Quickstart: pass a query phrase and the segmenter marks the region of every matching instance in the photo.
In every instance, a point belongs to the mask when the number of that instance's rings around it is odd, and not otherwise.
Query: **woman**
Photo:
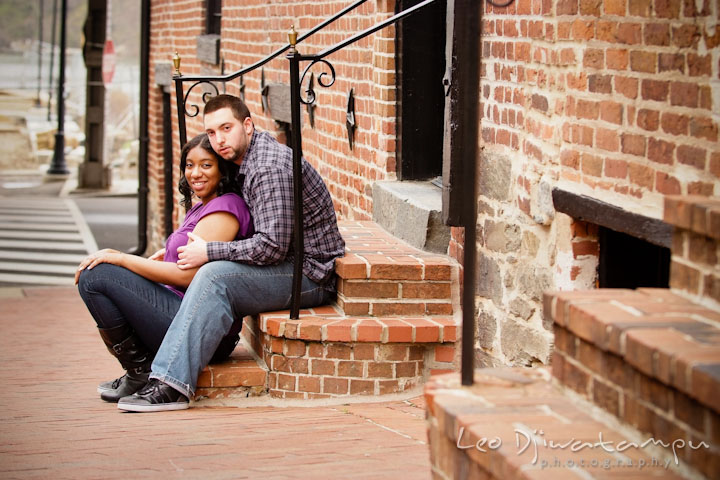
[[[175,265],[178,258],[177,248],[190,242],[187,233],[191,232],[207,240],[226,242],[251,236],[253,228],[247,204],[236,192],[240,189],[234,180],[238,169],[234,163],[225,161],[214,152],[206,135],[202,133],[186,144],[181,152],[179,192],[183,195],[182,203],[187,212],[182,226],[168,237],[165,248],[146,259],[107,248],[89,256],[81,262],[75,276],[80,294],[96,322],[101,336],[108,349],[119,361],[127,373],[118,379],[100,384],[98,390],[103,400],[114,402],[141,389],[147,381],[153,359],[181,303],[183,294],[198,269],[182,270]],[[221,360],[229,355],[237,342],[237,336],[225,338],[216,352],[214,360]],[[191,195],[196,196],[200,201],[192,206]]]

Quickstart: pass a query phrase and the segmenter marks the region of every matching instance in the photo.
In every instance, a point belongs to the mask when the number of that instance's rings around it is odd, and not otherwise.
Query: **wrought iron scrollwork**
[[[305,68],[300,78],[300,85],[303,84],[306,74],[318,63],[326,65],[329,70],[330,77],[328,81],[325,76],[328,75],[328,72],[321,72],[317,77],[317,82],[321,87],[328,88],[334,84],[336,77],[335,70],[331,63],[324,59],[315,59]],[[300,94],[300,101],[302,104],[309,105],[314,104],[316,100],[316,94],[314,88],[313,82],[309,82],[308,87],[305,91],[308,97],[304,98]]]
[[[186,116],[191,118],[197,116],[200,111],[200,107],[196,104],[192,104],[188,105],[188,98],[193,89],[197,86],[201,84],[206,84],[210,85],[214,90],[214,95],[212,91],[207,91],[202,94],[202,99],[203,103],[207,103],[210,98],[219,94],[219,90],[217,86],[212,82],[208,80],[202,80],[194,83],[189,87],[185,94],[183,98],[184,112]]]

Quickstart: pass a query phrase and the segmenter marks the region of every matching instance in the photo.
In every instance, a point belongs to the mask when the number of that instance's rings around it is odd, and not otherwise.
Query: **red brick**
[[[348,394],[349,386],[349,380],[345,379],[330,377],[323,377],[323,393],[335,395],[344,395]]]
[[[711,55],[697,55],[692,53],[688,53],[687,57],[688,71],[688,75],[692,77],[707,76],[712,76]]]
[[[628,0],[628,11],[631,16],[651,17],[652,13],[652,6],[653,0]]]
[[[681,187],[678,179],[663,172],[656,172],[656,190],[661,193],[668,195],[676,195],[681,193]]]
[[[351,347],[347,345],[337,344],[330,344],[326,346],[326,358],[349,359],[351,358]]]
[[[368,362],[367,367],[367,378],[393,378],[393,369],[391,363],[377,362]]]
[[[422,283],[402,283],[402,298],[413,298],[436,299],[443,299],[450,298],[451,294],[451,287],[450,283],[434,283],[424,282]]]
[[[340,291],[345,297],[370,298],[398,298],[398,287],[397,283],[368,281],[346,281],[342,280]]]
[[[341,342],[349,342],[353,340],[353,327],[357,322],[356,320],[350,319],[337,321],[327,324],[325,328],[326,336],[325,341]]]
[[[383,326],[379,322],[373,319],[362,319],[357,324],[357,342],[378,342],[382,340]]]
[[[650,137],[648,145],[648,152],[647,154],[649,159],[655,162],[665,164],[674,164],[674,157],[675,145],[669,142],[663,140],[659,140],[653,137]]]
[[[659,121],[660,115],[658,111],[645,109],[638,110],[637,121],[637,125],[644,130],[653,131],[657,130],[659,127]]]
[[[677,158],[680,163],[692,166],[703,171],[705,169],[707,153],[705,149],[693,147],[685,145],[680,145],[677,150]]]
[[[708,140],[714,142],[718,141],[718,126],[710,117],[701,117],[693,116],[690,120],[690,135],[694,137]]]
[[[337,375],[343,377],[364,377],[364,362],[358,361],[339,361],[337,368]]]
[[[453,362],[455,357],[455,346],[449,346],[439,345],[434,348],[434,358],[436,362]]]
[[[422,266],[419,264],[414,265],[410,264],[387,264],[381,265],[371,264],[371,279],[413,280],[422,280]]]
[[[585,50],[583,58],[583,66],[586,68],[591,68],[600,69],[604,68],[605,62],[604,56],[605,52],[601,49],[595,49],[589,48]]]
[[[645,156],[646,147],[647,141],[646,137],[642,135],[626,134],[622,134],[621,141],[621,152],[639,156]]]
[[[411,319],[407,321],[412,324],[414,329],[414,342],[418,343],[435,342],[440,342],[440,328],[436,323],[421,319]]]
[[[627,5],[626,0],[605,0],[604,6],[604,10],[606,15],[613,15],[624,16],[626,15]]]
[[[615,48],[617,49],[608,49],[605,55],[605,62],[608,69],[615,70],[627,70],[629,58],[627,50],[623,49]]]
[[[354,360],[373,360],[375,357],[375,345],[369,344],[354,344],[352,348]]]
[[[619,43],[630,44],[640,44],[642,40],[642,25],[638,23],[622,23],[618,25],[617,39]]]
[[[284,350],[284,354],[289,357],[300,357],[306,355],[306,343],[302,341],[298,340],[285,340]]]
[[[308,346],[308,351],[307,355],[312,358],[324,358],[324,346],[320,343],[309,343]]]
[[[298,390],[302,392],[310,392],[319,393],[321,390],[320,381],[320,377],[308,376],[298,376]]]
[[[425,307],[424,303],[384,303],[376,302],[372,304],[372,314],[375,316],[397,316],[418,315],[422,315],[425,311]]]
[[[617,160],[609,158],[605,160],[605,176],[613,178],[626,178],[628,174],[628,163],[623,160]]]
[[[646,45],[663,46],[668,46],[670,43],[670,28],[669,24],[657,23],[647,23],[644,28],[644,41]]]
[[[619,103],[611,101],[602,101],[600,104],[600,118],[605,121],[619,125],[623,123],[623,105]]]
[[[335,362],[330,360],[326,360],[312,359],[310,363],[311,368],[310,372],[313,376],[328,375],[336,375],[336,367]]]
[[[696,48],[698,40],[701,36],[696,24],[682,24],[672,28],[672,41],[673,45],[682,48]]]
[[[421,346],[414,345],[409,347],[408,355],[408,359],[412,361],[413,360],[420,360],[424,359],[425,349]]]
[[[596,379],[593,379],[592,384],[593,398],[593,402],[612,415],[616,417],[620,414],[620,399],[622,391]]]
[[[615,90],[620,94],[630,99],[634,99],[637,98],[638,92],[638,86],[639,84],[638,79],[634,78],[622,77],[617,76],[614,78],[615,86]]]
[[[361,257],[354,255],[349,255],[336,260],[336,273],[340,278],[351,279],[363,279],[367,278],[367,266],[365,262]]]
[[[379,380],[378,382],[379,390],[379,394],[384,395],[382,394],[395,393],[401,391],[398,380]]]
[[[685,73],[685,55],[681,53],[659,53],[658,58],[658,71],[660,72],[677,71],[681,73]]]
[[[661,126],[663,131],[675,135],[687,135],[688,131],[689,121],[690,120],[687,116],[668,112],[662,114],[661,119]]]
[[[698,97],[699,89],[697,83],[683,82],[673,82],[670,86],[670,101],[671,105],[684,106],[694,108],[698,106]]]
[[[293,375],[279,374],[278,379],[277,388],[283,390],[296,391],[296,381],[297,377]]]
[[[679,19],[680,7],[681,2],[674,0],[655,0],[655,13],[658,18]]]
[[[412,327],[408,324],[400,320],[386,319],[381,319],[381,322],[386,325],[387,337],[387,342],[412,342]]]
[[[630,67],[632,71],[644,73],[656,73],[657,69],[657,53],[640,50],[630,52]]]
[[[653,100],[663,102],[667,100],[669,89],[669,82],[667,81],[644,79],[641,83],[641,90],[642,98],[646,100]]]
[[[636,185],[650,189],[654,186],[655,172],[652,168],[632,163],[629,166],[629,178],[632,183]]]
[[[369,394],[370,395],[374,394],[375,386],[375,381],[371,380],[365,380],[351,379],[350,384],[350,394],[353,395]]]
[[[601,149],[614,152],[619,150],[620,145],[620,141],[619,136],[617,131],[603,128],[597,128],[596,133],[596,146]]]

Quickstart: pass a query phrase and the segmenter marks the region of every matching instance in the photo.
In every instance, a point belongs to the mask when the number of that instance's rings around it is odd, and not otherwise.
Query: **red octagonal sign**
[[[103,51],[102,62],[102,76],[103,82],[107,87],[112,81],[114,76],[116,63],[116,57],[115,52],[114,45],[112,40],[108,39],[105,43]]]

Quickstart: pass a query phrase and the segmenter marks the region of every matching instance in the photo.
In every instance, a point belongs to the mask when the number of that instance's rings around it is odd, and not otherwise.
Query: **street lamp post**
[[[51,37],[50,42],[51,46],[48,85],[48,94],[47,117],[48,123],[51,119],[51,110],[53,87],[53,72],[54,64],[55,42],[56,33],[57,13],[57,0],[53,0],[53,9],[51,33]]]
[[[57,117],[58,125],[55,137],[54,153],[52,161],[47,173],[53,175],[66,175],[70,173],[65,163],[64,150],[65,145],[64,130],[64,93],[65,71],[66,47],[66,28],[67,6],[67,0],[62,0],[61,5],[59,67],[59,74],[57,96]]]
[[[44,0],[39,0],[38,41],[38,68],[37,91],[37,96],[35,104],[39,107],[41,104],[41,100],[40,96],[41,94],[42,72],[42,53],[43,31],[43,26]]]

